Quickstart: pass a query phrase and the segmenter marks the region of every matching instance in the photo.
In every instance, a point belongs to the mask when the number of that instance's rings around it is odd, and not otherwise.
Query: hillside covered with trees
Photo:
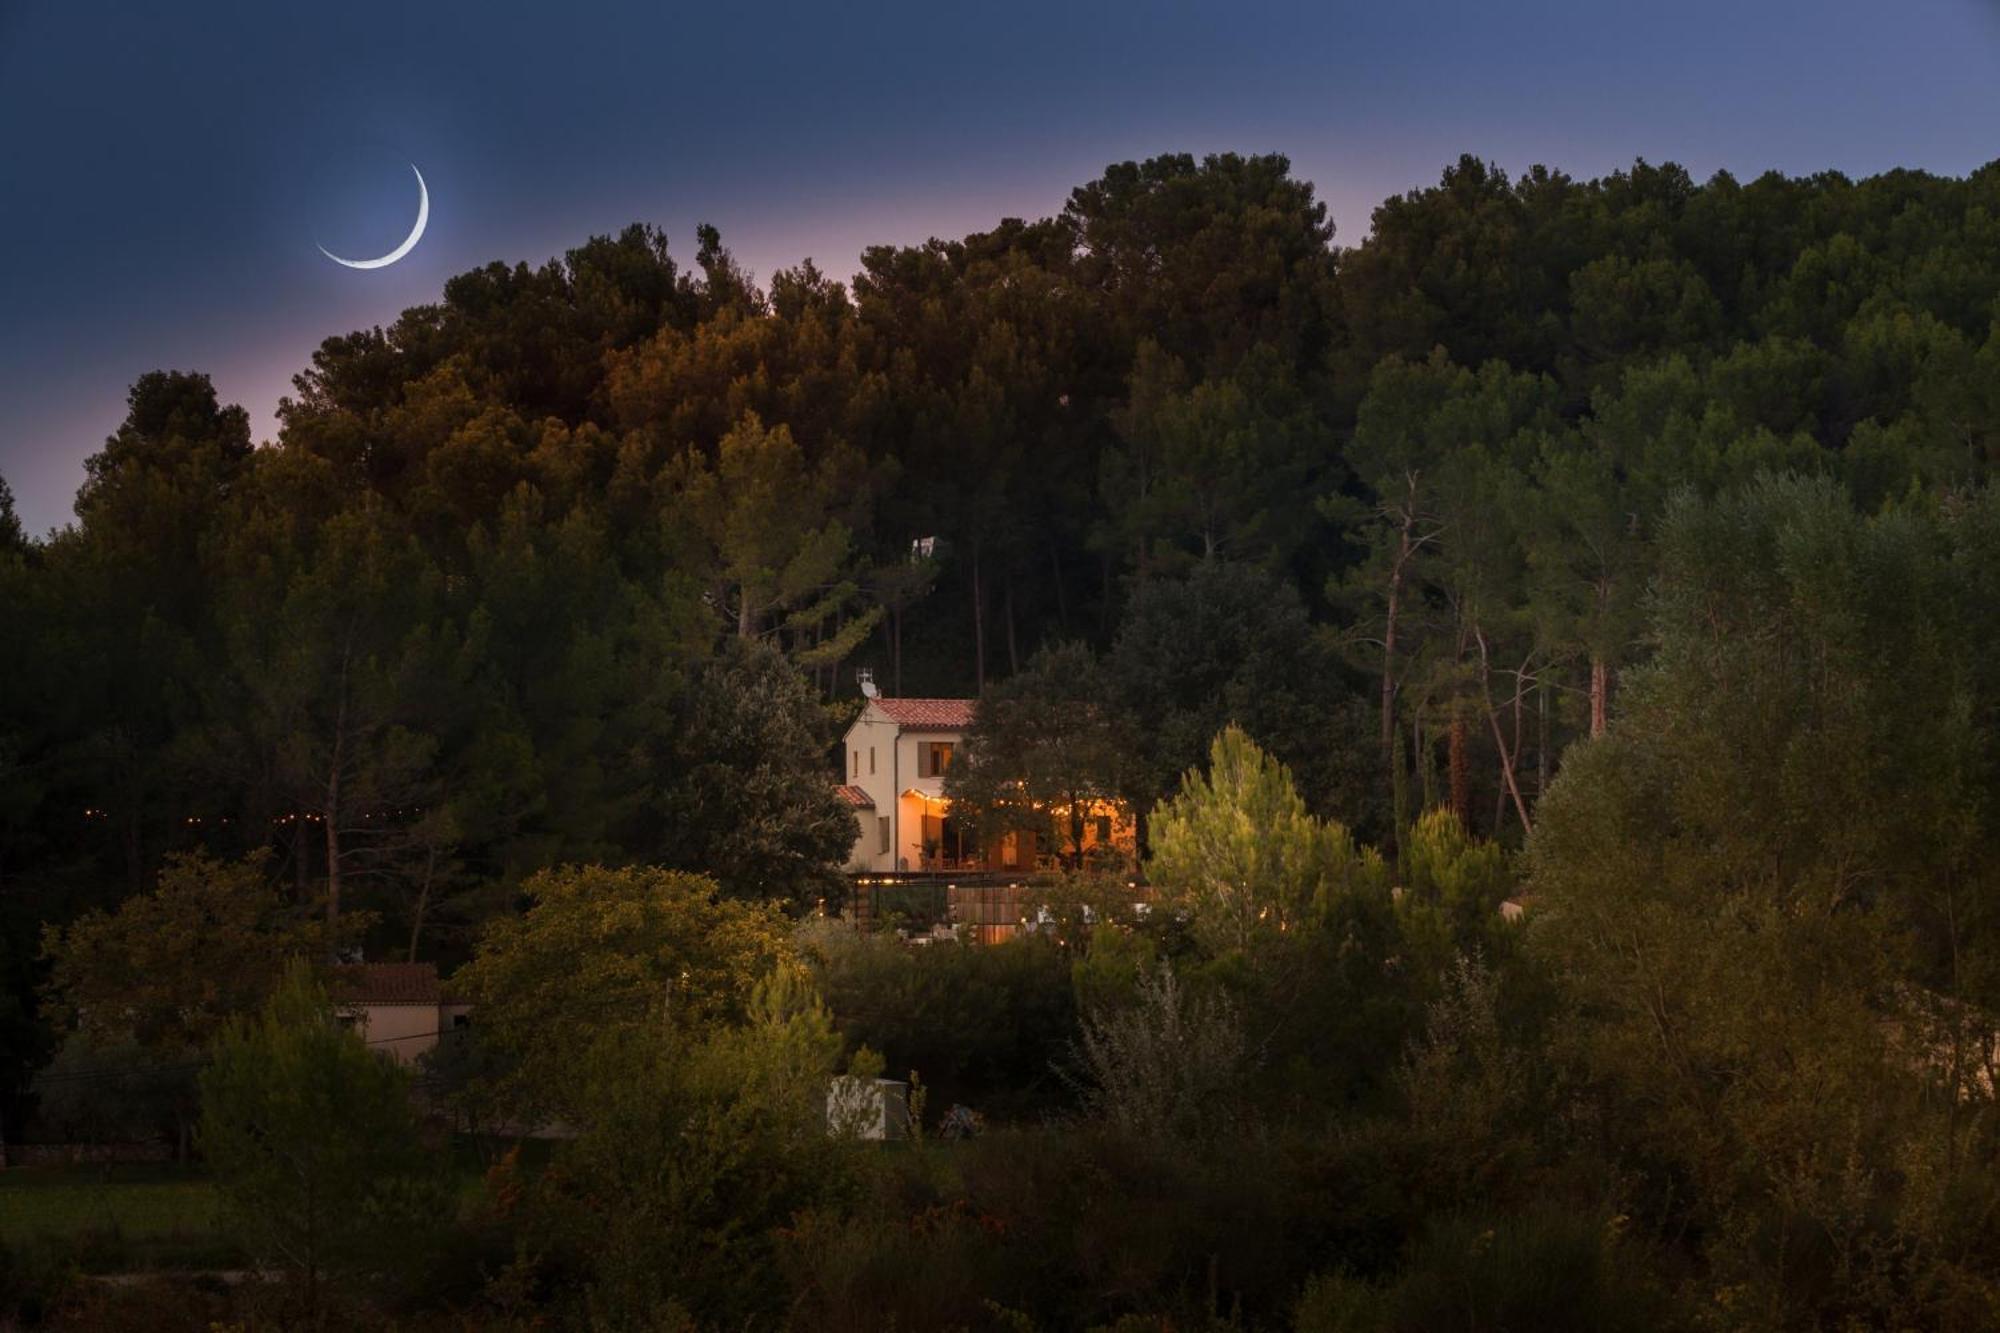
[[[1988,852],[2000,830],[2000,589],[2000,173],[1696,180],[1670,164],[1585,181],[1462,159],[1347,246],[1280,156],[1116,164],[1051,218],[865,255],[850,285],[806,263],[756,282],[705,227],[687,264],[648,226],[591,239],[556,262],[468,271],[391,326],[327,338],[264,446],[198,372],[149,373],[87,473],[73,527],[32,539],[0,496],[0,976],[0,1110],[13,1125],[126,1048],[170,1073],[219,1050],[212,1094],[183,1079],[154,1117],[188,1128],[324,1000],[284,959],[338,942],[455,967],[492,1021],[446,1080],[463,1116],[554,1114],[585,1132],[546,1173],[503,1164],[480,1308],[496,1324],[542,1308],[604,1327],[819,1327],[890,1309],[903,1328],[1985,1328],[2000,1320],[2000,891]],[[914,951],[805,920],[840,901],[853,826],[830,750],[865,665],[889,695],[992,698],[1074,740],[1074,761],[1142,813],[1148,874],[1171,909],[1133,920],[1087,875],[1050,887],[1060,931],[1004,945]],[[885,1157],[801,1129],[827,1074],[881,1064],[954,1102],[989,1113],[983,1136]]]

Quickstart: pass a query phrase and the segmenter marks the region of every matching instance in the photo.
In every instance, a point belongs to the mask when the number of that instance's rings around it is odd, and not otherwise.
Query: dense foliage
[[[634,1326],[1104,1327],[1989,1327],[1999,1319],[1995,887],[1997,514],[1987,473],[2000,446],[2000,164],[1966,176],[1692,178],[1646,162],[1593,182],[1460,160],[1434,186],[1386,202],[1350,248],[1278,156],[1116,164],[1050,218],[866,255],[849,285],[805,263],[756,285],[705,227],[691,269],[641,225],[536,268],[495,264],[452,278],[439,301],[321,345],[267,446],[199,373],[144,375],[59,533],[22,535],[1,490],[0,1090],[6,1114],[111,1124],[93,1085],[184,1123],[199,1046],[261,1004],[287,954],[341,945],[458,964],[482,1018],[438,1074],[488,1124],[558,1116],[577,1134],[540,1170],[511,1159],[488,1189],[485,1314]],[[1048,889],[1051,929],[1004,945],[908,947],[785,922],[838,899],[853,826],[826,752],[865,665],[887,693],[983,699],[952,793],[988,829],[1029,827],[1080,863],[1084,795],[1130,805],[1160,900],[1148,915],[1085,864]],[[922,1145],[873,1156],[816,1128],[823,1079],[840,1067],[915,1077]]]

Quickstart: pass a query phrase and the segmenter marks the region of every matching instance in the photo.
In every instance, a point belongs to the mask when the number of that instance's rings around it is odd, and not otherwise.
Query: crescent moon
[[[409,254],[419,242],[427,225],[429,206],[428,191],[420,171],[411,163],[411,168],[416,177],[420,194],[419,207],[414,226],[402,243],[386,254],[376,258],[357,260],[341,257],[319,246],[321,253],[338,264],[354,269],[367,270],[383,268],[395,263]]]

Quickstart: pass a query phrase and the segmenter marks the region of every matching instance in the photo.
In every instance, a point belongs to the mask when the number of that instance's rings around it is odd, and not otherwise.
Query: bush
[[[246,1246],[264,1262],[299,1277],[306,1310],[319,1312],[324,1277],[342,1273],[352,1282],[367,1274],[407,1271],[448,1219],[449,1199],[438,1160],[418,1138],[406,1072],[336,1025],[329,999],[302,962],[293,966],[258,1020],[232,1022],[215,1044],[211,1064],[201,1077],[203,1111],[198,1143],[214,1174],[219,1195]]]
[[[1682,1322],[1654,1276],[1652,1263],[1622,1238],[1623,1222],[1551,1203],[1512,1216],[1450,1215],[1430,1223],[1402,1273],[1379,1287],[1340,1272],[1317,1277],[1308,1284],[1295,1312],[1296,1333],[1421,1333],[1448,1328],[1594,1333],[1673,1328]]]
[[[1084,1101],[1090,1113],[1127,1134],[1156,1142],[1210,1138],[1235,1125],[1245,1104],[1244,1080],[1254,1060],[1238,1007],[1223,994],[1189,992],[1169,964],[1164,963],[1139,982],[1135,1004],[1099,1011],[1085,1020],[1080,1046]]]
[[[524,1233],[530,1255],[492,1293],[504,1301],[525,1290],[528,1304],[550,1304],[579,1323],[597,1327],[742,1327],[776,1315],[784,1296],[772,1278],[779,1234],[800,1212],[844,1204],[852,1146],[828,1136],[825,1119],[826,1090],[839,1044],[823,1009],[799,975],[780,970],[755,989],[748,1021],[700,1036],[619,1027],[591,1045],[577,1065],[584,1075],[571,1100],[580,1113],[579,1136],[565,1144],[525,1195]]]
[[[808,942],[822,991],[848,1052],[866,1046],[882,1053],[888,1076],[902,1078],[915,1069],[931,1090],[929,1104],[940,1112],[955,1103],[969,1104],[997,1121],[1062,1106],[1065,1090],[1054,1069],[1078,1034],[1070,957],[1052,942],[1034,935],[994,945],[943,944],[912,948],[884,938],[828,931]]]

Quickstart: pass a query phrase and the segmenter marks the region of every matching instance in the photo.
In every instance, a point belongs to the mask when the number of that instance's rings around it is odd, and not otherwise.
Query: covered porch
[[[975,823],[952,814],[950,801],[943,797],[910,787],[899,795],[898,823],[903,832],[900,865],[912,871],[1030,871],[1040,866],[1045,854],[1039,838],[1032,832],[1010,832],[996,839],[983,840]]]

